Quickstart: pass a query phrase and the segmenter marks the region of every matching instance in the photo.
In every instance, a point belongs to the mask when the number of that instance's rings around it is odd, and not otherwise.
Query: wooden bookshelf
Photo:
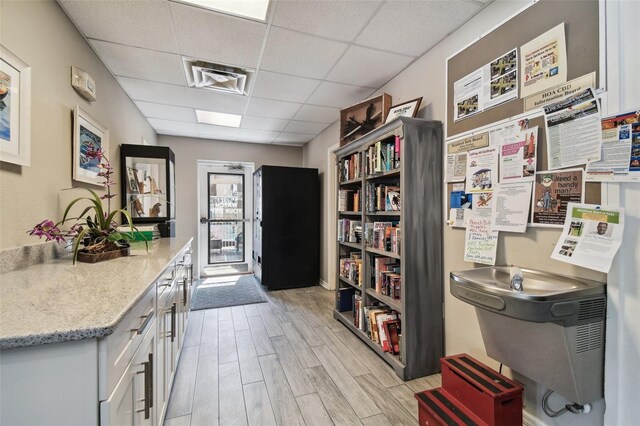
[[[401,320],[402,337],[399,356],[384,352],[379,344],[354,325],[354,311],[340,312],[334,309],[334,318],[343,324],[388,363],[400,378],[407,380],[440,372],[440,359],[444,354],[443,319],[443,294],[442,229],[444,223],[442,205],[442,124],[437,122],[400,117],[340,149],[336,153],[338,162],[358,152],[362,153],[361,178],[337,184],[337,190],[346,184],[361,189],[361,212],[338,212],[338,218],[361,222],[364,241],[366,223],[381,222],[399,223],[399,254],[365,246],[365,242],[337,244],[338,264],[336,299],[340,288],[353,287],[362,298],[362,306],[382,305],[399,312]],[[372,285],[373,266],[375,257],[385,257],[400,260],[401,296],[398,300],[376,292]],[[368,149],[379,141],[389,144],[396,136],[400,137],[400,157],[399,166],[386,171],[372,174],[368,173]],[[389,185],[399,187],[401,210],[367,212],[367,199],[370,185]],[[340,276],[339,259],[351,254],[352,249],[362,250],[362,287],[358,287],[353,281]]]

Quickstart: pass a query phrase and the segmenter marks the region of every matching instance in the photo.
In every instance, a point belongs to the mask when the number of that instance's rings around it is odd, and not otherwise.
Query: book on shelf
[[[363,263],[362,256],[360,252],[353,252],[347,257],[340,258],[339,265],[339,272],[341,277],[348,279],[354,282],[361,287],[362,285],[362,267]]]
[[[336,302],[336,309],[340,312],[349,312],[353,310],[354,304],[355,288],[351,287],[338,288],[338,296]]]
[[[373,305],[363,307],[363,315],[366,320],[366,325],[363,330],[371,340],[379,344],[384,352],[389,352],[393,354],[399,354],[400,350],[400,339],[399,341],[401,319],[399,313],[383,305]]]
[[[367,191],[366,196],[367,211],[371,213],[381,211],[400,211],[401,207],[401,192],[400,187],[396,184],[379,184],[369,182],[366,187]]]
[[[365,245],[368,247],[400,255],[401,231],[398,221],[388,221],[386,222],[374,222],[366,223],[364,231]]]
[[[356,212],[360,211],[360,189],[355,190],[345,189],[339,189],[338,206],[338,211],[342,212],[345,211],[352,211]]]
[[[360,243],[362,240],[362,221],[358,220],[344,219],[340,219],[338,222],[338,241],[341,242]]]
[[[133,241],[152,241],[157,240],[161,238],[160,232],[157,225],[134,225],[134,229],[133,232],[129,226],[122,225],[122,226],[117,227],[117,231],[121,233],[129,235],[133,237]]]
[[[401,332],[400,325],[400,320],[396,319],[394,320],[388,320],[383,322],[383,327],[388,340],[389,353],[390,352],[395,355],[400,355],[400,341],[399,337]]]
[[[361,177],[361,154],[362,153],[358,152],[340,160],[338,167],[339,177],[340,177],[339,181],[342,182],[350,181]]]
[[[388,172],[400,168],[400,138],[396,136],[381,141],[378,141],[367,149],[366,153],[367,175],[373,175]]]
[[[362,319],[362,297],[360,293],[356,291],[353,296],[353,323],[356,328],[361,329]]]
[[[393,313],[383,313],[376,316],[376,323],[378,330],[378,336],[379,342],[384,352],[392,352],[389,344],[389,340],[384,323],[387,321],[397,320],[397,315]]]
[[[397,279],[398,283],[400,278],[400,263],[398,260],[391,258],[378,256],[373,259],[373,269],[371,275],[371,287],[375,292],[389,296],[388,289],[392,277]]]

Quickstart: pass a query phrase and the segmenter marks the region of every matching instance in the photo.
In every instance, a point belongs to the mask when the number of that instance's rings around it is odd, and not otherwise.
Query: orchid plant
[[[89,192],[90,196],[76,198],[70,202],[65,211],[61,221],[56,223],[50,219],[46,219],[36,225],[26,233],[34,236],[45,237],[46,241],[55,241],[59,243],[65,242],[69,239],[74,239],[73,246],[73,262],[75,263],[81,244],[86,252],[94,254],[117,250],[126,246],[129,241],[133,240],[133,226],[131,217],[128,211],[121,209],[111,210],[111,199],[117,194],[112,194],[111,187],[115,184],[112,179],[113,170],[108,159],[100,149],[87,151],[86,156],[90,159],[98,159],[100,171],[97,175],[105,179],[101,183],[106,189],[106,193],[101,196],[89,188],[84,188]],[[130,234],[117,231],[118,224],[114,220],[117,214],[121,214],[126,218],[128,226],[132,229]],[[82,201],[86,201],[90,204],[76,217],[69,217],[70,211],[75,204]],[[70,221],[76,221],[69,229],[64,230],[59,227]],[[103,205],[103,200],[106,200],[106,211]]]

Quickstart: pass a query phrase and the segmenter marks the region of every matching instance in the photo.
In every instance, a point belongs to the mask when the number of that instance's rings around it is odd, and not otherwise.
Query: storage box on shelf
[[[405,380],[440,372],[439,358],[443,355],[442,268],[442,156],[442,123],[402,117],[380,127],[337,151],[338,165],[338,244],[336,306],[334,317],[345,325],[393,367],[397,375]],[[345,174],[343,164],[354,170],[356,174]],[[354,166],[353,159],[359,159],[362,163]]]

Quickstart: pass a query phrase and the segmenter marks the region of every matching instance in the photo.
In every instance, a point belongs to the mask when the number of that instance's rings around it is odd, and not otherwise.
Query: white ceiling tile
[[[420,55],[443,39],[448,34],[454,31],[482,8],[482,4],[468,1],[417,1],[389,0],[383,6],[358,37],[355,43],[398,53],[414,56]]]
[[[197,124],[196,126],[200,137],[204,138],[222,140],[228,140],[233,141],[237,136],[239,129],[230,127],[210,125],[206,124]]]
[[[117,77],[118,81],[130,98],[134,100],[189,107],[192,105],[187,87],[153,82],[125,77]]]
[[[327,80],[370,87],[380,87],[390,80],[413,61],[413,57],[378,51],[358,46],[352,46],[340,60],[327,77]]]
[[[151,118],[149,118],[148,121],[153,128],[157,131],[161,131],[188,132],[197,132],[197,125],[194,123],[183,122],[171,120],[166,120]]]
[[[179,131],[167,130],[156,130],[157,135],[165,135],[181,137],[189,137],[198,138],[200,137],[197,131],[187,131],[183,130]]]
[[[255,68],[257,65],[266,31],[266,24],[207,11],[200,8],[170,2],[176,37],[181,53],[196,58],[223,64]]]
[[[317,105],[344,108],[350,106],[368,98],[376,90],[372,88],[356,86],[324,81],[318,88],[313,95],[309,98],[308,103]]]
[[[191,101],[191,105],[193,108],[217,112],[222,112],[230,114],[243,114],[248,100],[247,96],[224,93],[205,89],[188,88],[187,90]]]
[[[261,130],[282,131],[288,123],[288,120],[271,118],[259,117],[246,116],[242,118],[241,127],[247,129]]]
[[[284,130],[285,132],[305,134],[312,134],[316,135],[322,132],[328,125],[324,123],[318,123],[299,121],[290,121]]]
[[[286,119],[291,119],[300,108],[301,104],[297,103],[286,102],[268,99],[256,98],[252,98],[249,103],[246,113],[248,115],[262,117]]]
[[[260,69],[313,78],[324,78],[347,48],[348,44],[328,40],[272,26],[267,43],[260,65]]]
[[[331,124],[339,119],[340,109],[304,104],[293,118],[296,120]]]
[[[160,104],[141,101],[135,101],[135,104],[145,117],[178,121],[190,122],[195,123],[196,121],[195,111],[191,108]]]
[[[175,54],[168,53],[111,43],[98,40],[88,40],[102,61],[115,75],[135,78],[178,85],[186,85],[186,80],[180,56]]]
[[[299,143],[303,144],[313,139],[315,135],[308,134],[290,133],[281,133],[274,141],[274,143]]]
[[[89,38],[104,40],[161,51],[177,53],[178,49],[173,31],[173,24],[168,2],[155,0],[113,1],[59,0],[58,2],[81,32]]]
[[[303,32],[346,41],[352,41],[379,7],[380,1],[347,1],[341,0],[323,1],[278,0],[273,25]]]
[[[276,141],[272,142],[272,145],[284,146],[295,147],[301,147],[305,145],[307,143],[305,142],[279,142]]]
[[[263,98],[294,102],[299,102],[303,103],[319,85],[320,80],[315,80],[281,74],[265,71],[259,71],[252,92],[252,96]]]
[[[259,130],[239,129],[238,135],[236,139],[237,142],[264,143],[271,143],[281,132]]]

